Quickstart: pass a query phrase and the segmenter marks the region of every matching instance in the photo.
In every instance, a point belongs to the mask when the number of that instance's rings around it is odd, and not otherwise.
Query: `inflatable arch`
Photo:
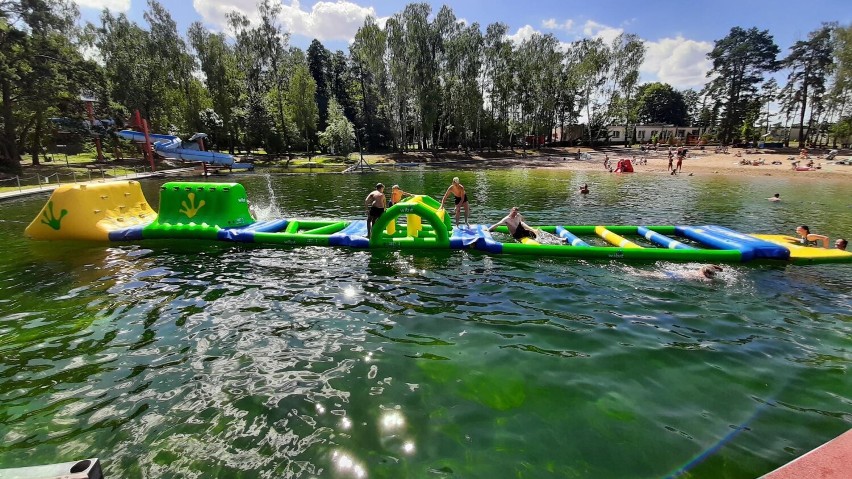
[[[402,201],[390,207],[373,223],[370,246],[393,247],[407,245],[425,247],[449,248],[452,225],[451,221],[439,202],[430,197],[418,195]],[[404,231],[397,231],[397,219],[404,215],[406,219],[406,227]]]

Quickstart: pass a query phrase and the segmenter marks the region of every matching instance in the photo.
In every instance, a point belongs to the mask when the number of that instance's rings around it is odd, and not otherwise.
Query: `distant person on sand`
[[[674,171],[673,162],[674,155],[670,148],[669,150],[668,155],[668,166],[667,171]]]
[[[458,226],[459,222],[460,211],[463,206],[465,214],[465,224],[469,226],[468,218],[470,213],[468,198],[464,186],[459,181],[459,177],[454,177],[451,184],[445,193],[441,201],[441,205],[442,209],[447,198],[451,193],[454,195],[455,207],[455,226]]]
[[[404,191],[396,184],[392,186],[391,199],[388,207],[392,206],[402,200],[403,196],[413,196],[413,194]]]
[[[767,199],[772,202],[779,202],[781,201],[779,193],[775,193],[772,197],[768,198]]]
[[[844,250],[845,251],[848,245],[848,241],[846,239],[840,238],[836,240],[835,244],[835,248],[840,250]]]
[[[822,242],[824,248],[828,248],[829,242],[829,238],[823,235],[815,234],[810,233],[809,227],[805,225],[802,225],[796,228],[796,233],[800,236],[799,243],[805,246],[817,246],[818,242]]]
[[[512,207],[508,215],[497,223],[489,227],[489,231],[493,231],[497,227],[501,225],[506,225],[512,237],[519,241],[523,238],[528,237],[534,239],[538,236],[537,235],[534,229],[525,223],[523,217],[519,212],[518,207]]]
[[[584,183],[580,188],[579,191],[582,194],[589,194],[589,189],[588,185]]]
[[[372,227],[376,220],[385,212],[386,200],[384,193],[384,185],[381,183],[377,183],[374,191],[367,196],[365,200],[365,205],[367,208],[367,221],[368,239],[371,235]]]

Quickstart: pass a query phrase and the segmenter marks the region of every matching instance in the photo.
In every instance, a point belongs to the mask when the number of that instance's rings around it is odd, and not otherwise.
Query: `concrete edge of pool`
[[[812,450],[771,472],[761,477],[761,479],[844,479],[852,477],[852,437],[852,428],[845,433],[826,443]]]

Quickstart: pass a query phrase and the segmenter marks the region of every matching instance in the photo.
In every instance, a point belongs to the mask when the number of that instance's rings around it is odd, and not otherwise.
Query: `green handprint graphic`
[[[193,218],[201,208],[205,205],[205,201],[203,200],[200,201],[196,207],[195,202],[195,193],[188,193],[189,204],[185,201],[180,202],[184,209],[180,209],[179,212],[186,214],[188,218]]]
[[[41,223],[45,224],[55,230],[60,230],[62,218],[69,212],[65,209],[60,210],[60,215],[57,219],[53,210],[53,202],[49,201],[46,209],[42,212],[42,216],[44,217],[41,221]]]

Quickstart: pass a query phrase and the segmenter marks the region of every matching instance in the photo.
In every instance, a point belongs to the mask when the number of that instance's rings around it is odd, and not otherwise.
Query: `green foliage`
[[[636,35],[624,33],[611,42],[585,38],[566,46],[551,35],[536,34],[514,43],[505,24],[495,23],[485,26],[460,20],[449,6],[433,11],[429,3],[410,3],[381,24],[368,16],[346,52],[330,52],[316,39],[305,52],[289,45],[289,34],[281,22],[282,5],[277,0],[260,0],[255,21],[238,12],[228,13],[228,34],[212,32],[199,22],[192,24],[183,37],[170,13],[156,0],[148,0],[142,23],[105,9],[97,25],[80,26],[75,4],[69,0],[35,1],[0,2],[0,169],[16,170],[22,150],[41,152],[41,147],[57,143],[51,118],[59,117],[78,122],[87,117],[78,93],[84,89],[97,98],[94,115],[126,125],[134,110],[140,110],[155,132],[189,133],[204,129],[216,145],[266,150],[273,153],[302,148],[312,150],[318,139],[322,147],[343,153],[359,145],[371,150],[419,148],[492,147],[519,144],[528,135],[545,136],[585,118],[585,136],[587,141],[605,140],[608,126],[652,122],[716,127],[721,142],[759,135],[756,126],[771,123],[771,102],[779,100],[786,119],[811,125],[810,131],[844,131],[842,119],[852,106],[852,26],[824,25],[793,46],[782,63],[777,60],[779,50],[769,32],[736,27],[714,44],[709,82],[702,93],[690,90],[679,92],[664,84],[637,85],[646,47]],[[763,77],[783,66],[790,74],[783,90]],[[61,136],[62,144],[88,144],[89,129]],[[98,63],[84,59],[83,50],[94,50]]]
[[[316,131],[318,116],[318,108],[315,100],[316,90],[316,84],[306,65],[298,64],[293,72],[288,93],[289,119],[295,124],[306,149],[310,147],[311,139]]]
[[[640,122],[647,123],[659,123],[679,125],[686,125],[688,120],[688,107],[683,94],[673,88],[669,84],[656,82],[643,85],[639,87],[638,98],[638,117]]]
[[[788,104],[798,104],[798,109],[800,113],[799,124],[804,125],[804,120],[809,99],[811,107],[811,115],[808,125],[809,135],[814,129],[813,117],[824,109],[823,97],[826,92],[826,79],[832,72],[835,66],[833,54],[832,32],[835,25],[825,24],[820,28],[808,34],[808,40],[796,42],[790,49],[790,53],[783,61],[783,65],[789,68],[788,83],[783,92],[788,98]],[[800,127],[798,141],[801,143],[805,141],[805,129]]]
[[[714,64],[707,76],[712,78],[705,88],[705,93],[714,98],[714,109],[721,112],[720,136],[723,143],[733,141],[735,131],[749,115],[760,109],[760,102],[755,102],[758,98],[758,86],[763,81],[766,73],[776,71],[779,67],[777,56],[780,50],[767,30],[761,31],[754,27],[748,30],[734,26],[726,37],[715,42],[714,48],[707,56]]]
[[[321,146],[328,151],[338,155],[347,156],[353,149],[355,138],[354,128],[351,122],[345,117],[342,107],[333,99],[329,105],[329,115],[327,128],[319,134],[319,141]]]
[[[325,130],[329,121],[329,106],[330,96],[329,79],[331,72],[331,54],[322,44],[319,40],[314,39],[307,50],[307,64],[311,75],[316,85],[316,90],[315,99],[318,109],[318,130]]]

